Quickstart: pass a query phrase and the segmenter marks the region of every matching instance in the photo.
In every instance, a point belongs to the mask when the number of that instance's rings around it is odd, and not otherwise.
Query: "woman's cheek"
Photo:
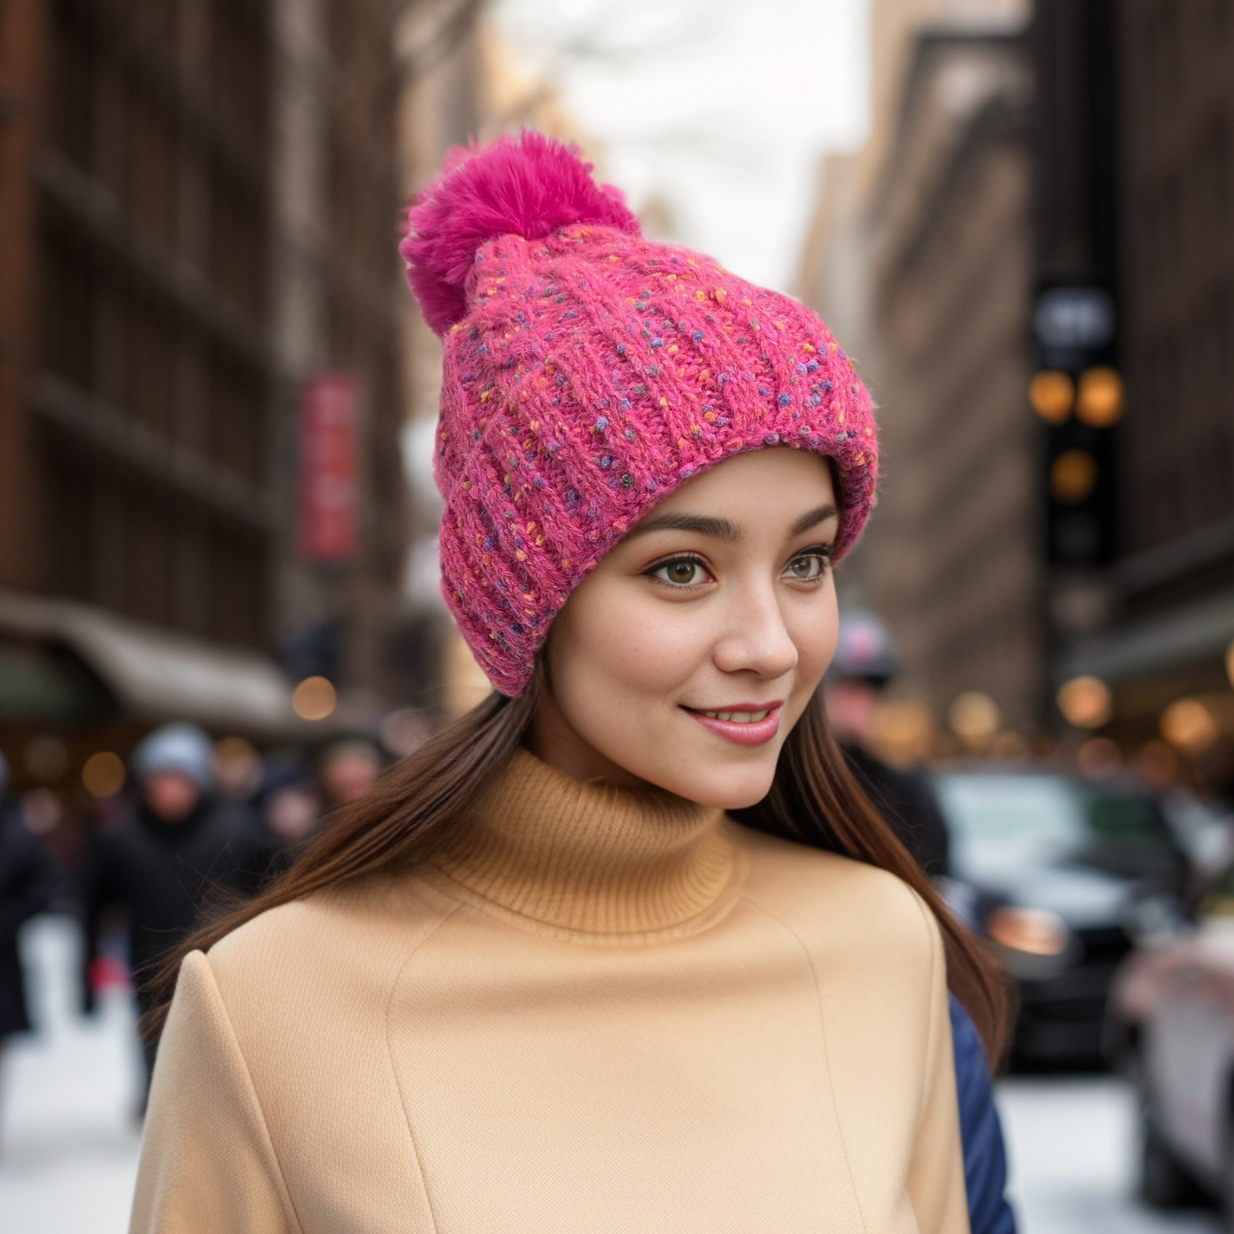
[[[808,677],[815,686],[828,668],[835,653],[837,642],[837,622],[831,619],[821,631],[817,630],[811,632],[810,641],[806,644],[802,658],[803,677]]]
[[[799,719],[810,699],[815,693],[835,653],[838,637],[838,613],[834,593],[829,582],[830,599],[821,606],[813,605],[800,614],[801,620],[794,619],[790,626],[790,634],[798,650],[798,658],[791,696],[791,705],[786,716],[791,722],[781,733],[785,740]]]
[[[672,602],[641,594],[631,596],[625,588],[616,587],[590,598],[584,621],[575,626],[579,646],[592,649],[590,660],[617,693],[650,697],[674,695],[687,680],[701,659],[706,659],[708,635],[703,613],[690,603]]]

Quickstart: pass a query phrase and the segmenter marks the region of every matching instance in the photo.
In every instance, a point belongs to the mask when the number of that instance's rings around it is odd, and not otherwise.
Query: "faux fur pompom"
[[[408,213],[409,230],[398,250],[408,264],[408,281],[427,322],[439,336],[466,313],[465,281],[480,246],[492,238],[512,234],[535,240],[573,223],[592,223],[639,235],[639,225],[619,190],[591,179],[592,166],[581,159],[576,149],[531,130],[501,139],[483,149],[455,148],[448,154],[440,176],[416,197]]]

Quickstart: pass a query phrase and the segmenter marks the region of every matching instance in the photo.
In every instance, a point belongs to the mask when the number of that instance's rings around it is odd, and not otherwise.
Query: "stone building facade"
[[[1117,100],[1118,272],[1121,362],[1128,400],[1120,433],[1120,545],[1110,580],[1110,613],[1102,628],[1064,650],[1055,671],[1059,681],[1084,672],[1109,684],[1115,703],[1108,731],[1127,749],[1170,733],[1167,710],[1182,702],[1194,720],[1195,742],[1181,742],[1211,784],[1234,784],[1234,397],[1234,72],[1234,7],[1222,0],[1126,0],[1116,5],[1113,31]]]
[[[882,614],[900,645],[905,668],[897,690],[923,700],[940,722],[957,695],[978,690],[996,701],[1004,725],[1026,733],[1036,726],[1044,667],[1034,523],[1034,429],[1023,398],[1030,365],[1028,314],[1033,274],[1031,157],[1027,142],[1032,83],[1017,12],[995,4],[988,15],[906,26],[899,61],[885,48],[882,60],[901,64],[898,93],[881,83],[884,115],[866,152],[827,167],[832,209],[841,221],[823,228],[821,264],[832,277],[802,287],[858,359],[880,406],[882,473],[880,501],[856,555],[840,572],[851,599]],[[857,253],[865,281],[850,268]]]
[[[398,357],[401,275],[394,244],[400,190],[394,126],[402,81],[382,0],[12,0],[0,7],[0,286],[0,639],[13,662],[34,663],[65,642],[116,688],[125,711],[141,692],[124,674],[157,639],[184,715],[225,731],[281,732],[290,683],[275,654],[306,623],[327,622],[342,653],[332,668],[342,689],[378,697],[399,690],[389,645],[399,622],[406,538],[404,481],[396,450],[404,403]],[[316,372],[352,373],[363,393],[355,472],[360,532],[352,558],[323,569],[298,559],[296,530],[300,382]],[[192,684],[231,681],[215,693],[208,708]],[[130,649],[106,663],[105,645]],[[147,723],[168,707],[140,712]]]
[[[1234,9],[1223,0],[1036,0],[1032,7],[875,0],[873,133],[862,152],[832,159],[802,266],[802,295],[836,323],[880,401],[886,467],[882,502],[847,574],[858,599],[883,613],[904,646],[904,689],[927,700],[937,719],[960,690],[988,692],[1012,727],[1053,733],[1077,745],[1088,733],[1112,738],[1124,754],[1184,755],[1209,786],[1234,782],[1234,222]],[[1049,471],[1056,429],[1034,416],[1029,384],[1039,363],[1053,369],[1038,309],[1059,290],[1106,298],[1113,322],[1103,352],[1076,352],[1079,368],[1100,364],[1124,396],[1102,441],[1101,474],[1113,476],[1100,553],[1062,561],[1049,531],[1056,504]],[[1070,730],[1057,691],[1083,675],[1110,698]]]

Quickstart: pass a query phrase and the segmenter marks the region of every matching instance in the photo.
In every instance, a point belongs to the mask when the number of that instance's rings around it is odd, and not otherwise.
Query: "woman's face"
[[[829,466],[818,455],[786,448],[772,448],[734,456],[690,481],[664,499],[609,552],[573,593],[555,621],[547,647],[548,689],[532,723],[531,748],[540,758],[582,780],[598,779],[628,787],[653,785],[699,803],[735,809],[760,801],[770,787],[781,748],[818,684],[836,648],[837,612],[830,558],[839,523]]]

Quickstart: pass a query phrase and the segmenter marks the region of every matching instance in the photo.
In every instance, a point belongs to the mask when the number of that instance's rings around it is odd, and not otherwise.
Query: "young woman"
[[[160,1048],[132,1225],[135,1231],[301,1231],[305,1234],[805,1231],[960,1234],[968,1229],[948,1017],[948,981],[995,1057],[1004,1015],[997,980],[886,826],[858,793],[827,733],[816,693],[837,637],[832,565],[855,541],[873,498],[877,453],[868,395],[827,329],[798,303],[743,282],[698,253],[646,241],[615,190],[598,186],[571,150],[530,133],[456,156],[413,209],[404,254],[424,315],[444,340],[444,377],[437,461],[444,598],[498,692],[395,769],[254,903],[202,931],[186,948]]]

